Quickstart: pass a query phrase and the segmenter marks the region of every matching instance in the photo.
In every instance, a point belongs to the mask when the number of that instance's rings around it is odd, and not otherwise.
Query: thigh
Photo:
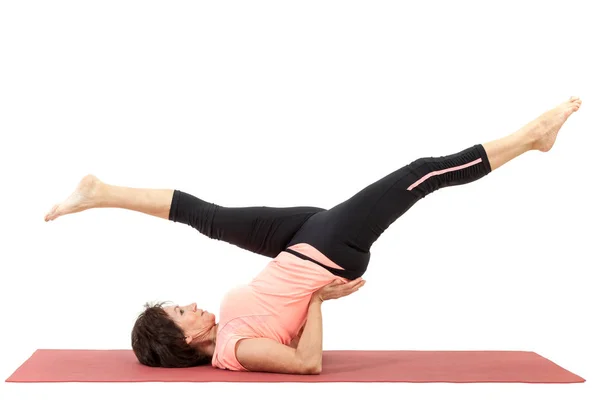
[[[366,187],[347,200],[329,210],[317,214],[306,222],[292,240],[291,245],[299,243],[309,243],[341,267],[349,271],[345,273],[349,278],[361,276],[366,270],[370,257],[370,249],[373,244],[387,228],[421,199],[440,188],[464,184],[478,180],[490,172],[489,162],[482,146],[476,145],[449,156],[420,158],[391,173]]]
[[[351,267],[355,262],[340,265],[338,261],[358,260],[357,253],[368,254],[372,245],[385,229],[396,219],[418,201],[419,195],[406,189],[415,178],[415,168],[411,165],[407,165],[369,185],[338,205],[311,218],[293,238],[291,244],[296,244],[302,242],[310,244],[318,249],[331,259],[344,268]]]
[[[266,207],[262,206],[250,207],[224,207],[205,201],[187,193],[175,190],[169,219],[175,222],[187,224],[212,239],[223,241],[252,252],[270,257],[274,257],[284,250],[289,242],[302,226],[310,217],[325,209],[314,207]]]
[[[462,185],[478,180],[491,172],[485,151],[481,145],[476,145],[447,156],[420,158],[400,168],[366,187],[344,202],[327,211],[326,223],[329,227],[330,233],[351,246],[366,252],[386,229],[420,200],[437,190],[444,187]]]
[[[347,222],[346,215],[341,208],[337,208],[317,213],[306,222],[293,237],[287,247],[303,243],[308,244],[316,249],[336,264],[344,269],[340,270],[329,265],[322,264],[315,260],[309,259],[325,268],[334,274],[351,280],[363,275],[367,268],[370,258],[370,251],[362,248],[352,239],[352,232],[343,227],[351,227]],[[296,254],[302,258],[306,257]]]
[[[392,214],[397,217],[411,207],[419,199],[414,194],[407,190],[411,176],[412,168],[404,167],[369,185],[348,199],[332,208],[314,215],[306,222],[292,239],[288,246],[303,243],[311,245],[345,270],[328,269],[333,273],[351,280],[361,276],[365,273],[370,260],[370,249],[372,245],[387,227]]]

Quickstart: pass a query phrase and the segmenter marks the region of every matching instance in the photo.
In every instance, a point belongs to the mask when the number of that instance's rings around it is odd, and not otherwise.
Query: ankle
[[[93,195],[90,199],[91,205],[94,207],[102,207],[111,206],[111,200],[114,196],[114,188],[113,186],[100,181],[96,182],[93,192]]]
[[[523,152],[529,151],[535,149],[535,143],[540,139],[540,135],[537,133],[537,129],[532,127],[517,131],[514,135],[520,144]]]

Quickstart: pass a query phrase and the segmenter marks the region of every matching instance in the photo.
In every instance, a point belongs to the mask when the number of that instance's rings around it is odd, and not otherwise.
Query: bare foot
[[[45,219],[46,222],[51,221],[61,216],[86,210],[94,207],[97,203],[98,192],[101,187],[102,183],[98,178],[91,174],[84,177],[80,182],[74,192],[61,203],[54,205],[50,211],[46,214]]]
[[[546,112],[526,126],[529,131],[535,138],[532,148],[544,152],[548,151],[553,147],[560,129],[572,113],[578,110],[581,104],[581,100],[577,97],[572,97],[567,101],[563,102],[553,109]]]

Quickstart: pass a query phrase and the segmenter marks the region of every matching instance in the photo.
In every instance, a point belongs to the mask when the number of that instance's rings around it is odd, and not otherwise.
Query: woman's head
[[[211,345],[213,344],[216,327],[214,314],[198,309],[195,303],[184,306],[173,306],[163,307],[164,303],[151,304],[147,303],[144,310],[138,317],[135,323],[131,334],[132,348],[140,363],[148,366],[159,367],[188,367],[210,363],[212,356]]]

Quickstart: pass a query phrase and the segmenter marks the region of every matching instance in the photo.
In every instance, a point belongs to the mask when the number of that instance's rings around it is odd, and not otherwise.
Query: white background
[[[473,184],[440,190],[418,203],[386,231],[374,246],[364,288],[353,296],[324,304],[324,349],[509,350],[533,351],[588,380],[574,385],[476,384],[0,384],[1,398],[183,398],[209,396],[296,398],[353,392],[360,396],[421,399],[594,398],[600,388],[598,308],[597,166],[600,98],[597,55],[599,29],[592,2],[509,2],[289,1],[166,2],[148,1],[19,1],[0,2],[0,61],[1,287],[0,374],[3,382],[38,348],[129,349],[132,323],[146,301],[198,302],[199,306],[217,313],[221,296],[234,285],[247,282],[265,266],[268,259],[207,238],[187,226],[125,210],[97,209],[44,223],[45,212],[69,195],[83,176],[91,172],[107,183],[132,187],[176,188],[224,206],[267,205],[332,207],[374,181],[420,157],[446,155],[508,134],[573,95],[582,97],[582,108],[565,123],[552,152],[529,152]]]

